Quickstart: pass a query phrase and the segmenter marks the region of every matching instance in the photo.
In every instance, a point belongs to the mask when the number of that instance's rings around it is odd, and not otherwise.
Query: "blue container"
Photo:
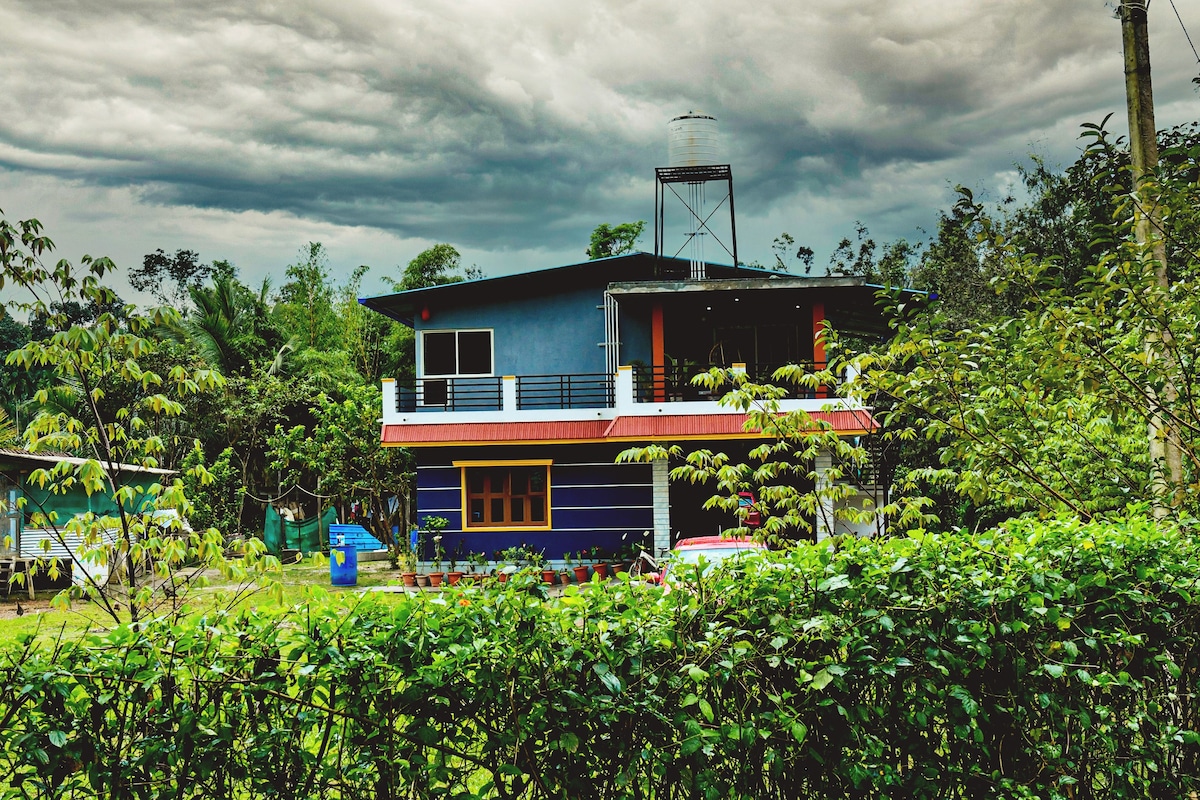
[[[332,545],[330,549],[330,572],[331,584],[335,586],[355,586],[357,582],[357,549],[352,545]]]

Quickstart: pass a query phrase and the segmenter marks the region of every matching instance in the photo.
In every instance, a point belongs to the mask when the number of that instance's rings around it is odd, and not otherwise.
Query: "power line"
[[[1173,10],[1188,42],[1198,63],[1200,63],[1200,54],[1192,41],[1188,32],[1173,0],[1169,0]]]

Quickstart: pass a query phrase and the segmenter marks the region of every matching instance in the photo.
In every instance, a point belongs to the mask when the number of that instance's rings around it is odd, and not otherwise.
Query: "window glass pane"
[[[529,470],[530,491],[536,493],[544,493],[546,490],[546,470],[543,466]]]
[[[484,522],[484,500],[481,498],[473,498],[470,503],[470,518],[472,523],[480,523]]]
[[[492,371],[492,357],[491,350],[492,336],[490,331],[458,332],[458,374],[465,375],[490,375]]]
[[[500,522],[504,521],[505,504],[503,498],[493,498],[491,502],[491,515],[489,521],[492,522]]]
[[[533,522],[546,522],[545,509],[545,497],[535,496],[530,498],[530,520]]]
[[[509,521],[516,523],[525,521],[524,504],[524,499],[519,497],[513,497],[510,501],[510,509],[511,513]]]
[[[490,468],[487,472],[490,485],[486,491],[496,494],[504,493],[505,489],[505,480],[509,471],[504,468]]]
[[[423,333],[423,375],[457,375],[455,352],[455,332]]]
[[[447,404],[448,388],[448,381],[444,379],[427,379],[422,381],[422,397],[421,401],[423,405],[436,406],[443,406]]]
[[[529,477],[526,470],[514,469],[510,478],[511,484],[510,495],[524,495],[528,493],[529,485]]]

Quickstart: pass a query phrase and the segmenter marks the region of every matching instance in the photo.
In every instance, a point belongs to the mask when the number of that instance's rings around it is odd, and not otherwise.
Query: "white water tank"
[[[716,118],[706,114],[692,111],[674,118],[668,125],[668,167],[705,166],[719,164],[717,128]]]

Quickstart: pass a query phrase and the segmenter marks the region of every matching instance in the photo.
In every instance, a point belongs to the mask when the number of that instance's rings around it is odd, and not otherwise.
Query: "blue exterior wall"
[[[651,466],[644,464],[615,464],[614,460],[621,447],[598,445],[562,445],[533,448],[529,447],[443,448],[417,450],[417,519],[433,514],[450,520],[441,544],[448,554],[461,544],[464,552],[493,552],[526,544],[554,559],[594,546],[612,551],[641,540],[644,532],[653,530],[653,510]],[[551,529],[543,531],[463,530],[461,471],[451,463],[457,460],[516,460],[524,458],[551,458],[550,477]]]
[[[652,364],[652,334],[650,317],[643,313],[639,314],[621,309],[619,316],[620,354],[620,365],[629,365],[632,361],[637,360],[648,366]]]
[[[414,321],[418,337],[418,372],[422,357],[420,332],[432,330],[492,329],[494,353],[493,375],[522,375],[605,373],[604,339],[603,282],[593,285],[551,295],[543,295],[442,309],[435,306],[430,309],[431,317],[427,322]]]

